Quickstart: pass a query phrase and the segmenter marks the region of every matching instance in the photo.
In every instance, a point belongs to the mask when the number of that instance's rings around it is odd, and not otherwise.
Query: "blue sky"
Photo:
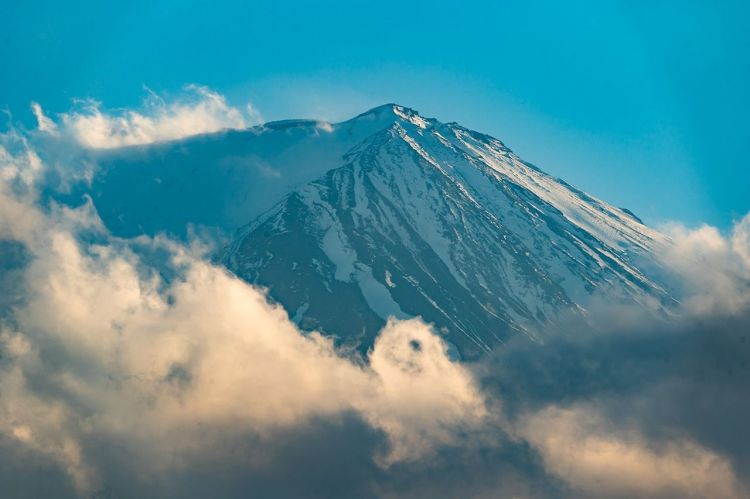
[[[136,107],[145,96],[144,86],[160,93],[175,93],[186,83],[204,84],[223,94],[236,106],[251,100],[267,120],[295,117],[345,119],[375,105],[392,101],[418,109],[422,114],[460,123],[498,137],[527,160],[610,202],[630,208],[653,225],[672,219],[695,225],[704,221],[725,228],[750,210],[750,173],[745,154],[750,135],[746,112],[750,109],[750,31],[746,28],[750,5],[745,2],[541,2],[362,2],[132,1],[118,5],[113,2],[0,2],[0,106],[10,111],[15,122],[33,123],[29,102],[39,101],[50,115],[68,110],[73,98],[95,98],[108,107]]]

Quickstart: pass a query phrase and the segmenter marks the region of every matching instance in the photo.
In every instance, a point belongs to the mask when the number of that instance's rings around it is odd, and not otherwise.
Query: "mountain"
[[[196,136],[183,140],[105,150],[91,150],[78,162],[97,165],[87,182],[78,184],[59,201],[74,202],[84,195],[91,196],[102,218],[110,230],[117,235],[127,237],[164,231],[186,238],[189,226],[207,228],[226,236],[267,210],[295,188],[319,178],[329,170],[340,165],[342,156],[363,140],[385,127],[385,123],[368,119],[352,122],[344,131],[326,122],[310,120],[290,120],[274,122],[244,130],[232,130]]]
[[[634,214],[596,199],[520,159],[499,140],[452,123],[442,123],[402,106],[389,103],[338,124],[305,120],[275,122],[243,131],[224,132],[171,143],[108,152],[93,158],[100,166],[87,189],[106,224],[116,234],[126,236],[167,231],[186,238],[188,225],[210,229],[231,239],[219,258],[232,272],[249,282],[267,287],[270,298],[282,304],[304,330],[318,329],[335,336],[344,344],[367,346],[387,318],[421,316],[444,335],[460,356],[475,357],[519,333],[535,338],[539,330],[569,313],[584,314],[589,304],[598,299],[641,305],[650,310],[668,307],[673,298],[657,280],[657,253],[669,240],[643,224]]]

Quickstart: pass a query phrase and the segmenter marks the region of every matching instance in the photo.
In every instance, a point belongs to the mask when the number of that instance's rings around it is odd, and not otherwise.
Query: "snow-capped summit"
[[[371,109],[359,115],[344,123],[349,123],[366,120],[381,120],[385,122],[392,122],[400,120],[407,121],[423,128],[440,123],[432,118],[423,118],[416,110],[394,103],[389,103]]]
[[[452,123],[442,123],[398,104],[385,104],[341,123],[306,120],[277,121],[246,130],[206,135],[182,141],[115,151],[96,158],[101,165],[89,190],[106,224],[119,236],[166,231],[183,236],[191,223],[235,236],[222,257],[228,268],[247,281],[267,287],[271,298],[280,302],[303,329],[318,329],[352,343],[367,344],[389,316],[404,317],[420,316],[433,323],[462,354],[472,356],[491,349],[513,334],[535,335],[535,331],[567,312],[581,313],[595,297],[655,307],[672,299],[654,278],[655,254],[668,239],[643,224],[634,214],[596,199],[520,159],[499,140]]]
[[[598,296],[645,305],[671,301],[667,292],[641,269],[653,266],[653,254],[667,239],[645,226],[633,215],[594,198],[522,161],[498,140],[453,124],[444,124],[401,106],[389,103],[334,127],[335,131],[358,127],[367,119],[386,124],[350,149],[337,166],[317,179],[294,190],[268,212],[252,221],[239,235],[227,253],[227,266],[245,279],[268,287],[271,296],[285,305],[294,319],[305,329],[319,329],[348,338],[371,338],[388,316],[407,317],[418,315],[438,326],[463,354],[473,355],[489,349],[514,333],[533,334],[541,325],[552,323],[562,312],[584,310],[591,297]]]

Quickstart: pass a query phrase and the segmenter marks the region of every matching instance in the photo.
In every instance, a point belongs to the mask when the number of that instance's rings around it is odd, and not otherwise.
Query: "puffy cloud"
[[[502,398],[508,430],[518,442],[526,442],[540,455],[545,473],[565,483],[564,497],[747,497],[750,484],[750,442],[744,430],[750,404],[745,388],[750,382],[750,310],[740,312],[698,315],[659,321],[647,318],[618,324],[617,314],[610,315],[608,328],[574,321],[549,335],[543,347],[515,340],[485,360],[477,373],[488,399]]]
[[[597,413],[595,408],[577,407],[564,409],[552,406],[531,415],[522,424],[521,432],[525,439],[538,448],[549,471],[569,483],[575,491],[588,497],[636,497],[731,498],[742,497],[730,463],[724,458],[691,441],[679,439],[650,443],[637,431],[624,431]]]
[[[717,228],[705,225],[692,230],[680,225],[667,226],[673,244],[668,247],[662,256],[666,267],[672,272],[672,278],[683,300],[683,311],[692,314],[702,314],[718,312],[736,313],[750,305],[750,213],[737,223],[728,237],[723,236]]]
[[[372,371],[378,375],[374,393],[365,397],[363,411],[367,419],[376,427],[384,429],[391,438],[393,447],[383,460],[386,464],[400,460],[421,458],[434,449],[436,443],[443,445],[461,443],[460,433],[481,426],[488,415],[484,400],[477,389],[474,378],[468,370],[458,367],[449,357],[446,345],[430,328],[419,320],[398,321],[392,318],[380,334],[369,357],[369,364]]]
[[[34,102],[32,107],[41,131],[53,133],[57,131],[72,138],[79,144],[87,148],[104,149],[179,139],[188,136],[228,129],[239,129],[258,124],[262,121],[262,115],[249,103],[245,112],[228,104],[223,96],[203,86],[189,85],[181,96],[169,102],[153,93],[149,94],[141,110],[125,110],[118,112],[103,111],[99,103],[91,100],[81,102],[79,109],[61,115],[58,125],[45,115],[40,106]]]
[[[454,425],[468,427],[482,423],[484,403],[465,368],[448,361],[444,343],[420,322],[390,323],[371,352],[369,368],[340,357],[329,340],[315,333],[303,336],[280,308],[268,304],[264,295],[219,269],[199,261],[185,261],[185,276],[162,290],[163,283],[153,276],[141,277],[133,262],[108,247],[92,247],[86,256],[69,234],[54,234],[46,258],[33,263],[29,272],[31,300],[16,314],[17,328],[3,335],[4,350],[14,362],[2,376],[2,421],[5,432],[62,460],[82,491],[95,486],[96,465],[83,456],[81,439],[118,435],[137,447],[135,451],[159,456],[206,451],[205,429],[247,430],[262,434],[273,429],[303,424],[315,416],[333,416],[353,410],[389,437],[391,445],[383,460],[387,463],[423,457],[438,445],[454,441]],[[40,394],[27,379],[43,375],[45,388]],[[48,364],[52,350],[55,356],[53,366]]]
[[[263,440],[285,428],[303,427],[318,418],[337,420],[352,412],[389,439],[377,457],[383,466],[427,457],[443,445],[454,445],[483,424],[487,416],[484,400],[467,368],[449,360],[446,344],[419,320],[388,322],[364,363],[344,355],[319,333],[301,333],[281,307],[269,304],[264,293],[201,259],[189,249],[163,238],[123,241],[109,237],[90,203],[75,209],[56,207],[46,213],[23,199],[13,201],[37,218],[22,239],[32,257],[23,273],[24,299],[5,322],[0,339],[0,431],[8,438],[61,462],[80,492],[85,494],[105,488],[107,471],[101,469],[90,448],[95,441],[121,442],[135,458],[141,474],[168,472],[175,465],[169,459],[221,454],[228,435],[250,433]],[[167,262],[156,269],[143,255],[160,253]],[[4,231],[4,237],[16,237],[16,232]]]

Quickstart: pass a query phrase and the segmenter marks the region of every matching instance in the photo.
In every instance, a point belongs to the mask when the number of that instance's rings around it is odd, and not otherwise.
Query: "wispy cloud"
[[[52,133],[56,132],[57,126],[54,121],[47,117],[42,110],[41,105],[35,102],[31,102],[31,108],[33,113],[37,121],[38,129],[43,132]]]
[[[205,87],[189,84],[181,94],[168,101],[151,91],[140,109],[114,111],[104,110],[100,102],[89,100],[80,101],[77,109],[60,115],[57,123],[45,115],[40,105],[33,102],[32,109],[37,119],[39,130],[50,133],[57,132],[68,135],[84,147],[100,149],[144,144],[179,139],[188,136],[228,129],[240,129],[261,123],[263,119],[260,112],[249,102],[244,111],[228,104],[223,96]]]

